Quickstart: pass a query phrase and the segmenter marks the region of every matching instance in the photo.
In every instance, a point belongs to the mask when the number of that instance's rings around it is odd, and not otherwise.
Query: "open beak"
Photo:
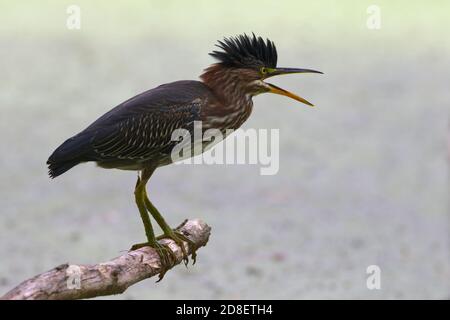
[[[303,98],[292,93],[279,87],[269,83],[265,83],[267,84],[269,88],[269,92],[277,94],[286,96],[303,103],[310,106],[314,106],[313,104]],[[310,69],[288,68],[278,68],[271,70],[271,71],[266,78],[278,75],[280,75],[298,73],[316,73],[323,74],[322,72]]]

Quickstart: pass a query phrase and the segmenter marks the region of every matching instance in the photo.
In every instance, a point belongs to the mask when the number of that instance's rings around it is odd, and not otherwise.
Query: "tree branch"
[[[81,299],[122,293],[133,284],[156,275],[162,271],[160,258],[154,249],[147,246],[136,250],[127,252],[109,261],[93,265],[75,265],[63,264],[25,281],[4,295],[0,300],[12,300],[23,299],[32,300],[47,299],[51,300],[66,299]],[[187,220],[177,229],[195,244],[196,249],[207,244],[210,233],[210,227],[201,220]],[[167,244],[177,257],[171,268],[181,262],[183,257],[181,248],[171,239],[162,239],[161,243]],[[184,244],[187,251],[191,254],[191,249],[185,241]]]

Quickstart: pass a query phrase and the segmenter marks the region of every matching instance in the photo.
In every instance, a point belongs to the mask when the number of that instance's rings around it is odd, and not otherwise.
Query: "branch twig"
[[[109,261],[93,265],[75,265],[63,264],[25,281],[4,295],[0,300],[7,300],[26,299],[30,300],[47,299],[53,300],[64,299],[81,299],[122,293],[133,284],[161,273],[161,264],[159,256],[153,248],[144,247],[133,251],[127,252]],[[187,220],[179,227],[179,231],[194,242],[196,249],[207,244],[210,233],[210,227],[201,220]],[[160,243],[166,243],[175,254],[177,258],[172,267],[182,262],[182,250],[173,240],[163,239]],[[184,242],[185,248],[191,253],[188,244]]]

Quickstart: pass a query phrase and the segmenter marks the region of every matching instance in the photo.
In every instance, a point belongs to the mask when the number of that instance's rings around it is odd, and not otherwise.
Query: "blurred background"
[[[0,295],[23,280],[62,263],[93,263],[108,260],[144,238],[143,227],[132,197],[136,176],[135,172],[98,170],[93,164],[80,165],[54,181],[49,180],[45,163],[53,149],[114,106],[136,94],[160,84],[181,79],[195,79],[213,61],[207,54],[219,38],[252,31],[277,43],[280,66],[314,68],[326,74],[277,77],[273,82],[312,101],[318,108],[309,108],[279,95],[256,96],[254,112],[243,128],[280,128],[280,170],[276,176],[259,176],[259,167],[253,165],[193,166],[169,166],[158,170],[149,184],[149,192],[155,204],[174,227],[187,218],[202,218],[213,228],[208,246],[199,250],[197,265],[188,269],[180,266],[169,272],[161,283],[155,284],[153,279],[136,284],[116,299],[244,299],[369,298],[449,298],[448,137],[448,118],[450,71],[448,27],[449,1],[129,1],[0,1],[0,148]],[[381,269],[381,290],[366,289],[366,267],[377,264]],[[68,5],[78,5],[81,10],[81,30],[69,30],[66,25]],[[381,29],[367,28],[368,6],[377,4],[381,13]]]

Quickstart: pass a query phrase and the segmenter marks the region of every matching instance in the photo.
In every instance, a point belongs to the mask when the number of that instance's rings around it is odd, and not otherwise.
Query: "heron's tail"
[[[73,167],[82,162],[90,161],[91,160],[87,155],[90,150],[90,135],[82,133],[68,139],[63,143],[52,153],[47,162],[50,177],[54,178],[64,173]]]
[[[80,161],[74,160],[70,161],[66,161],[54,162],[47,161],[49,171],[48,172],[49,175],[52,179],[64,173],[73,167],[80,163]]]

